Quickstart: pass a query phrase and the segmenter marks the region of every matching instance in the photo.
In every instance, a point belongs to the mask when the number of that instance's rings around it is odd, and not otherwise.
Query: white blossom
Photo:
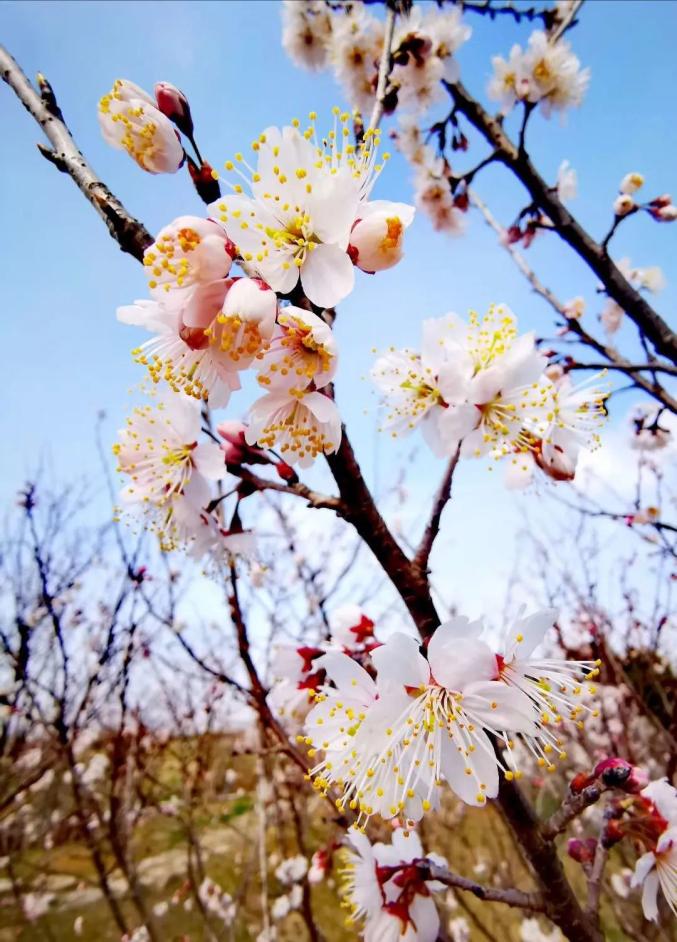
[[[211,208],[235,243],[249,273],[256,273],[277,292],[289,293],[299,280],[308,298],[318,306],[331,307],[348,295],[354,285],[354,268],[347,250],[351,231],[382,167],[377,158],[380,132],[368,129],[359,145],[350,144],[347,123],[351,116],[334,109],[334,127],[325,138],[318,142],[312,112],[309,127],[301,133],[299,121],[282,129],[270,127],[252,144],[259,160],[255,171],[239,153],[225,167],[239,175],[251,192],[247,196],[241,183],[231,183],[233,194],[217,201]]]
[[[298,463],[302,467],[308,467],[318,455],[334,453],[338,449],[341,439],[341,422],[338,410],[331,398],[317,391],[295,390],[270,392],[251,405],[249,416],[249,424],[246,434],[247,442],[251,445],[257,444],[261,447],[278,449],[286,462],[293,464]]]
[[[371,845],[366,835],[355,828],[350,828],[348,837],[354,849],[346,851],[343,872],[343,889],[345,904],[350,911],[349,926],[359,921],[363,923],[360,929],[364,942],[435,942],[441,921],[431,894],[445,888],[439,881],[421,879],[417,868],[408,865],[424,856],[420,840],[415,832],[398,829],[394,831],[390,844],[378,843]],[[447,861],[435,854],[427,854],[429,860],[444,867]],[[384,868],[393,868],[390,877]]]
[[[285,51],[296,65],[311,70],[323,69],[327,61],[327,47],[332,35],[332,19],[328,6],[321,0],[284,0],[282,7],[283,30],[282,35],[282,44]]]

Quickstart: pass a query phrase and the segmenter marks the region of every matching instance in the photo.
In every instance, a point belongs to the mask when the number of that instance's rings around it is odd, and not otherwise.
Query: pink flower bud
[[[167,117],[189,138],[193,136],[193,123],[189,103],[184,93],[168,82],[158,82],[154,87],[154,91],[158,109]]]
[[[216,432],[226,441],[222,446],[225,456],[226,466],[234,467],[244,464],[269,464],[270,460],[264,451],[255,447],[249,446],[246,441],[245,434],[247,426],[243,422],[236,420],[226,420],[217,426]]]
[[[583,840],[574,838],[567,841],[567,854],[574,860],[581,864],[590,863],[594,860],[596,850],[597,842],[594,838],[588,838]]]
[[[654,211],[652,211],[652,214],[657,221],[662,222],[671,222],[677,220],[677,206],[671,204],[661,207]]]
[[[361,208],[361,216],[354,224],[350,238],[349,254],[354,264],[364,271],[371,273],[388,269],[399,262],[403,253],[402,247],[404,231],[412,222],[415,210],[409,205],[382,201],[374,201]]]

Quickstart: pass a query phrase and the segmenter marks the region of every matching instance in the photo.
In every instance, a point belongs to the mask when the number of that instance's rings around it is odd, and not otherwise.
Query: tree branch
[[[544,837],[532,808],[517,785],[502,778],[499,793],[499,803],[504,816],[524,853],[541,888],[546,901],[545,913],[561,930],[566,937],[577,942],[602,942],[602,936],[598,928],[583,911],[567,879],[555,845]]]
[[[52,145],[52,150],[38,144],[40,152],[61,171],[69,175],[106,224],[112,237],[117,241],[121,249],[141,261],[145,250],[154,239],[141,223],[128,213],[124,206],[98,177],[77,147],[54,99],[53,105],[40,96],[9,52],[0,45],[0,71],[2,78],[12,89],[26,109],[37,122]]]
[[[616,368],[631,375],[635,385],[656,399],[673,412],[677,414],[677,401],[663,387],[641,375],[640,368],[636,371],[632,371],[632,365],[613,348],[605,345],[596,339],[584,329],[578,320],[568,317],[564,303],[556,297],[554,293],[543,284],[516,247],[505,240],[506,231],[495,218],[488,207],[475,191],[469,189],[468,193],[470,201],[482,214],[486,222],[499,237],[499,242],[511,257],[534,291],[546,301],[564,321],[568,329],[584,344],[590,347],[607,359],[611,368]],[[648,365],[642,369],[650,369]]]
[[[427,572],[429,559],[435,540],[439,532],[442,514],[451,496],[451,489],[454,473],[460,457],[461,445],[459,445],[448,464],[434,501],[430,517],[419,546],[414,557],[413,563],[423,572]]]
[[[668,325],[628,281],[600,245],[582,227],[561,202],[556,193],[540,175],[525,152],[520,152],[506,134],[499,120],[491,116],[470,94],[462,84],[444,82],[445,86],[452,98],[455,108],[466,117],[496,153],[498,159],[522,182],[534,202],[552,221],[554,230],[573,248],[600,280],[609,296],[615,300],[651,342],[657,350],[673,362],[677,362],[677,336]]]
[[[487,886],[453,873],[446,868],[438,865],[427,859],[414,862],[425,880],[429,879],[438,881],[448,886],[463,890],[471,893],[481,900],[492,902],[500,902],[512,907],[539,912],[546,912],[546,902],[544,896],[539,893],[530,893],[511,888],[502,888]]]
[[[376,95],[369,126],[370,130],[378,128],[383,117],[389,77],[392,66],[391,51],[396,15],[394,7],[390,6],[387,10],[384,31],[383,47],[379,66]]]
[[[432,599],[426,575],[407,557],[391,533],[377,508],[365,481],[344,427],[342,441],[337,453],[326,457],[345,507],[344,518],[353,525],[358,533],[369,547],[399,593],[423,638],[431,636],[440,621]]]

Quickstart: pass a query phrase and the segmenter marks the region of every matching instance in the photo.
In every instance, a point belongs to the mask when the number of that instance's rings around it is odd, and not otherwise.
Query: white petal
[[[506,661],[514,658],[521,660],[528,658],[543,640],[547,631],[555,624],[558,613],[556,609],[545,609],[517,621],[508,632],[504,654]],[[522,640],[518,641],[519,636]]]
[[[372,651],[371,657],[377,670],[379,688],[392,684],[398,684],[415,688],[428,683],[430,676],[428,664],[419,651],[419,643],[412,637],[398,631],[390,636],[384,644]]]
[[[416,928],[416,936],[417,942],[435,942],[440,926],[440,919],[438,911],[433,899],[429,896],[425,897],[417,894],[413,902],[410,907],[410,916],[413,923]]]
[[[659,879],[658,874],[654,869],[646,878],[643,885],[642,900],[642,906],[645,917],[651,921],[658,922],[658,916],[657,894],[659,885]]]
[[[501,681],[484,681],[471,684],[464,690],[463,703],[464,708],[486,726],[497,731],[506,730],[517,733],[533,734],[536,730],[534,705],[528,696],[516,687],[509,686]]]
[[[326,670],[327,674],[339,689],[346,688],[365,694],[368,700],[374,699],[376,692],[376,687],[371,677],[356,661],[341,652],[329,652],[314,661],[315,666]]]
[[[497,664],[495,656],[489,647],[482,641],[470,638],[458,638],[451,644],[442,643],[433,647],[434,634],[427,651],[432,674],[437,682],[450,690],[463,691],[468,684],[477,681],[494,679],[497,673]]]
[[[223,451],[216,443],[206,442],[197,446],[192,453],[192,458],[199,472],[208,479],[213,480],[220,480],[226,476],[225,456]]]
[[[336,245],[320,244],[307,257],[301,271],[301,281],[305,292],[310,301],[319,306],[331,307],[337,304],[353,290],[355,276],[353,263],[347,253]]]
[[[647,852],[637,860],[634,872],[631,881],[631,887],[637,887],[644,883],[647,876],[655,865],[655,855],[651,852]]]

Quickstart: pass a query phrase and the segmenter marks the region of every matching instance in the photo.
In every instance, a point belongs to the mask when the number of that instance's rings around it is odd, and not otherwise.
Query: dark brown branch
[[[500,902],[512,907],[539,912],[546,912],[546,901],[543,895],[539,893],[530,893],[511,888],[500,888],[481,884],[456,874],[443,867],[436,864],[429,860],[416,861],[417,866],[422,873],[424,879],[436,880],[448,886],[463,890],[471,893],[481,900],[492,902]]]
[[[98,177],[77,147],[54,99],[53,107],[38,93],[8,51],[0,45],[0,71],[2,78],[12,89],[26,109],[40,126],[52,146],[51,150],[42,145],[38,145],[41,153],[62,172],[69,175],[106,224],[112,236],[124,251],[142,261],[144,251],[154,239],[140,222],[130,215],[123,205]]]
[[[502,779],[499,792],[499,802],[504,816],[525,856],[546,899],[546,914],[561,930],[566,938],[580,942],[602,942],[602,936],[598,928],[583,911],[567,879],[555,845],[544,837],[531,806],[515,783]]]
[[[422,637],[430,637],[440,622],[432,599],[426,575],[408,558],[391,533],[376,506],[364,479],[344,427],[342,441],[338,453],[327,456],[327,461],[333,474],[345,507],[344,518],[353,525],[359,534],[372,551],[403,600]]]
[[[435,498],[429,520],[413,560],[414,564],[422,571],[427,572],[429,559],[435,540],[439,532],[442,514],[451,496],[451,490],[454,473],[460,457],[461,447],[460,443],[455,453],[451,458]]]
[[[463,114],[485,139],[502,163],[515,174],[529,192],[532,200],[551,220],[554,229],[578,254],[601,281],[608,295],[616,301],[659,352],[677,363],[677,336],[638,291],[631,285],[601,246],[587,233],[559,199],[556,193],[539,174],[526,153],[519,150],[506,134],[500,121],[490,115],[469,93],[461,82],[445,84],[457,111]]]

